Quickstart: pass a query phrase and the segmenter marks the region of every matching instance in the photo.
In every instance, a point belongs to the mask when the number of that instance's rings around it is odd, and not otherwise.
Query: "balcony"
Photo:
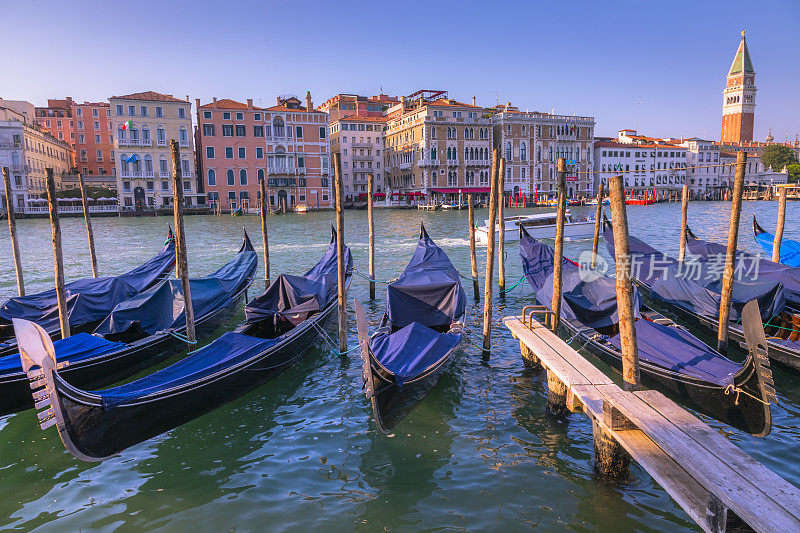
[[[121,171],[120,175],[121,175],[122,178],[131,179],[137,178],[141,178],[144,176],[144,172],[140,171]]]
[[[21,148],[21,143],[14,142],[8,141],[0,141],[0,148],[14,149],[15,148]]]
[[[270,136],[269,135],[264,137],[266,143],[267,142],[286,142],[291,140],[291,138],[288,138],[284,136],[278,136],[274,135]]]
[[[437,159],[421,159],[419,160],[418,161],[418,165],[422,167],[423,166],[437,166],[441,164],[439,160]]]
[[[150,139],[141,139],[140,144],[140,146],[144,146],[151,147],[152,145],[152,140]]]
[[[21,165],[17,164],[19,165],[9,165],[8,167],[10,172],[21,172],[26,173],[30,171],[28,165]]]
[[[296,173],[295,168],[283,167],[279,168],[269,167],[268,170],[268,174],[273,175],[295,175]]]
[[[352,157],[353,160],[362,160],[367,161],[367,160],[371,161],[374,157],[371,155],[359,155],[353,154]]]
[[[457,159],[450,159],[448,160],[447,161],[447,166],[458,166],[459,164],[459,160]]]
[[[486,160],[467,160],[466,162],[466,166],[488,166],[490,165],[490,161]],[[526,165],[529,163],[526,161],[522,163]]]
[[[167,141],[164,139],[161,139],[157,140],[157,146],[160,147],[166,147],[167,145]]]
[[[352,143],[351,144],[352,148],[366,148],[371,149],[375,146],[371,143],[358,142],[354,142]]]
[[[159,172],[159,178],[164,179],[170,178],[170,174],[167,172]]]
[[[413,163],[411,162],[402,162],[398,164],[398,168],[402,170],[409,169],[410,169],[413,167]]]
[[[155,173],[151,171],[149,172],[145,171],[143,174],[143,177],[147,179],[154,179],[155,175]]]
[[[179,146],[182,147],[188,148],[189,146],[189,144],[188,139],[186,140],[180,140],[179,142]]]

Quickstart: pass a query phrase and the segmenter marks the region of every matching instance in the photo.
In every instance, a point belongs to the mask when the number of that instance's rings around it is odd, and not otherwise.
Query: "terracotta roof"
[[[173,96],[152,91],[145,91],[147,92],[134,93],[126,95],[116,96],[110,97],[113,99],[122,99],[146,101],[165,102],[184,103],[189,104],[188,100],[182,100]]]
[[[337,122],[346,121],[350,121],[379,122],[388,122],[391,118],[387,116],[366,116],[350,115],[346,115],[348,116],[343,116],[338,119]]]
[[[206,104],[200,106],[201,109],[210,109],[215,107],[221,109],[236,109],[247,110],[248,108],[247,104],[243,103],[230,99],[220,99],[215,102],[213,102]],[[256,110],[260,110],[260,108],[254,106],[252,109]]]
[[[56,108],[60,109],[65,108],[69,108],[69,102],[65,99],[48,99],[46,108]]]
[[[291,113],[303,113],[308,112],[304,106],[300,106],[299,108],[290,108],[282,104],[267,108],[263,108],[263,111],[269,111]],[[312,109],[311,113],[312,112],[324,113],[316,109]]]
[[[610,141],[595,141],[594,146],[597,147],[602,147],[615,148],[623,150],[650,149],[657,149],[682,150],[686,150],[685,147],[670,145],[648,144],[629,144]]]
[[[454,106],[474,108],[479,109],[483,109],[479,106],[473,106],[473,105],[457,101],[453,99],[445,99],[441,98],[431,102],[427,102],[426,105],[443,106]]]

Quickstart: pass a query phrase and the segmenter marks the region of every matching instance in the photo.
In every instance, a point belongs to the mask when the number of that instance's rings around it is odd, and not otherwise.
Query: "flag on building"
[[[139,157],[137,154],[134,154],[132,155],[126,159],[126,163],[132,163],[137,161]]]
[[[131,125],[132,125],[132,121],[129,120],[129,121],[124,122],[122,125],[122,130],[126,130],[130,129]]]

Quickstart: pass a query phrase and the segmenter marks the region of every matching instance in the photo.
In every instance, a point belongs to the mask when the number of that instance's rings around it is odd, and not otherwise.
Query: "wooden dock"
[[[719,433],[657,391],[626,392],[549,329],[532,318],[505,317],[504,324],[520,342],[522,355],[528,365],[544,368],[547,373],[548,391],[548,408],[553,412],[583,412],[593,420],[595,465],[601,472],[626,469],[630,458],[636,460],[670,495],[705,532],[741,531],[776,532],[800,531],[800,490],[752,458]]]

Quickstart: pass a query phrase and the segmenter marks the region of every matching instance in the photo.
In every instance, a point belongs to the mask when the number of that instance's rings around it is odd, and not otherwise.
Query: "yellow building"
[[[114,135],[117,189],[120,201],[120,209],[124,211],[143,211],[172,206],[172,161],[169,142],[174,139],[179,143],[184,193],[186,206],[205,205],[205,195],[199,182],[196,178],[190,103],[188,97],[184,100],[165,94],[149,91],[109,98]]]

